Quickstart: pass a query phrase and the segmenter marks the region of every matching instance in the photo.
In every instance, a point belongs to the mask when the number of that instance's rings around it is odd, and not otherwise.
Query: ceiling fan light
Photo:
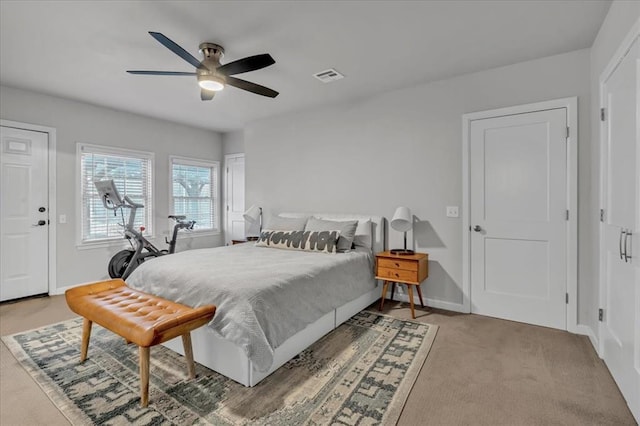
[[[214,75],[198,75],[198,83],[201,88],[205,90],[214,91],[220,91],[224,89],[224,80]]]

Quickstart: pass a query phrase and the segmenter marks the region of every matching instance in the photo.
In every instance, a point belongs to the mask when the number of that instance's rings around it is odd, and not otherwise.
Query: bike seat
[[[169,215],[168,218],[176,220],[182,220],[186,219],[186,216],[184,215]]]

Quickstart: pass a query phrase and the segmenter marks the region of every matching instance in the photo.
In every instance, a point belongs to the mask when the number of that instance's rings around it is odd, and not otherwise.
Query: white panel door
[[[567,185],[566,108],[548,110],[471,121],[470,157],[471,281],[471,312],[479,314],[562,329],[566,329],[567,232],[566,212],[567,206]]]
[[[638,235],[640,231],[640,212],[638,208],[640,185],[638,177],[638,139],[639,87],[640,45],[638,40],[604,85],[604,98],[606,117],[604,128],[603,196],[605,213],[602,225],[601,258],[601,277],[604,287],[602,305],[604,309],[600,332],[602,356],[636,418],[640,419],[640,255]]]
[[[48,292],[48,135],[44,133],[12,128],[2,126],[0,134],[1,145],[0,176],[0,268],[1,272],[0,295],[1,301],[19,298]]]
[[[244,154],[240,155],[226,156],[225,160],[226,166],[226,189],[225,194],[226,200],[226,220],[225,239],[227,244],[231,244],[231,240],[241,240],[245,238],[245,222],[243,216],[245,209],[245,163]]]

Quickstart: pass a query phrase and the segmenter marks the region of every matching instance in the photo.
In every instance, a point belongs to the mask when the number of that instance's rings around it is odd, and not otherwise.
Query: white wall
[[[225,155],[229,154],[244,153],[244,130],[237,130],[239,131],[229,132],[222,134],[222,146],[223,154]]]
[[[397,206],[408,206],[422,222],[414,229],[416,248],[430,253],[430,276],[425,287],[428,298],[455,304],[462,304],[462,238],[461,219],[446,218],[446,205],[462,206],[461,116],[465,113],[573,96],[579,96],[579,148],[580,214],[585,216],[589,201],[590,152],[589,147],[589,50],[585,49],[396,91],[378,94],[366,99],[264,120],[249,125],[245,130],[247,205],[258,204],[267,212],[294,211],[349,212],[381,215],[390,218]],[[402,236],[390,229],[390,246],[399,246]],[[588,239],[586,226],[580,221],[579,227],[580,241]],[[581,251],[580,273],[583,279],[587,259]],[[339,84],[349,84],[347,78]]]
[[[590,286],[581,288],[585,300],[584,313],[584,324],[591,328],[593,334],[598,337],[598,325],[597,312],[600,307],[598,278],[600,273],[599,262],[599,211],[601,207],[600,192],[600,146],[600,126],[599,111],[602,104],[600,97],[600,77],[620,45],[640,16],[640,1],[614,1],[610,7],[607,15],[591,48],[591,86],[592,98],[590,114],[592,118],[591,122],[592,144],[591,142],[592,172],[589,183],[593,191],[593,196],[586,217],[592,238],[589,246],[585,248],[587,258],[586,262],[590,267],[588,272],[594,279],[589,282]]]
[[[66,214],[67,224],[57,224],[57,288],[61,289],[75,284],[107,278],[107,264],[112,254],[124,247],[122,242],[108,248],[78,250],[76,246],[76,227],[78,198],[76,192],[76,143],[81,142],[155,152],[154,221],[155,232],[158,237],[154,241],[158,246],[165,247],[163,233],[169,229],[168,183],[169,155],[178,155],[222,162],[222,137],[218,133],[105,108],[24,90],[0,86],[0,118],[15,121],[56,128],[57,138],[57,215]],[[178,250],[192,248],[222,245],[221,235],[204,237],[181,238]]]

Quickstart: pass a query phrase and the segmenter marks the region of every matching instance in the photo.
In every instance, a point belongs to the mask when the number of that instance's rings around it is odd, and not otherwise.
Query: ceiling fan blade
[[[162,71],[146,71],[132,70],[128,70],[127,73],[139,75],[161,75],[165,76],[169,75],[174,76],[194,76],[197,74],[194,72],[184,72]]]
[[[275,63],[275,60],[268,54],[261,54],[259,55],[251,56],[228,63],[217,68],[217,71],[225,75],[231,75],[243,73],[264,68]]]
[[[192,65],[196,68],[200,68],[200,61],[193,56],[180,46],[167,37],[161,33],[155,32],[150,31],[149,34],[166,47],[180,57]]]
[[[214,98],[215,94],[215,92],[214,91],[210,91],[203,89],[201,89],[201,100],[204,101],[212,100]]]
[[[227,84],[253,93],[261,95],[266,97],[275,98],[279,93],[273,90],[263,86],[247,81],[233,77],[228,76],[226,79]]]

